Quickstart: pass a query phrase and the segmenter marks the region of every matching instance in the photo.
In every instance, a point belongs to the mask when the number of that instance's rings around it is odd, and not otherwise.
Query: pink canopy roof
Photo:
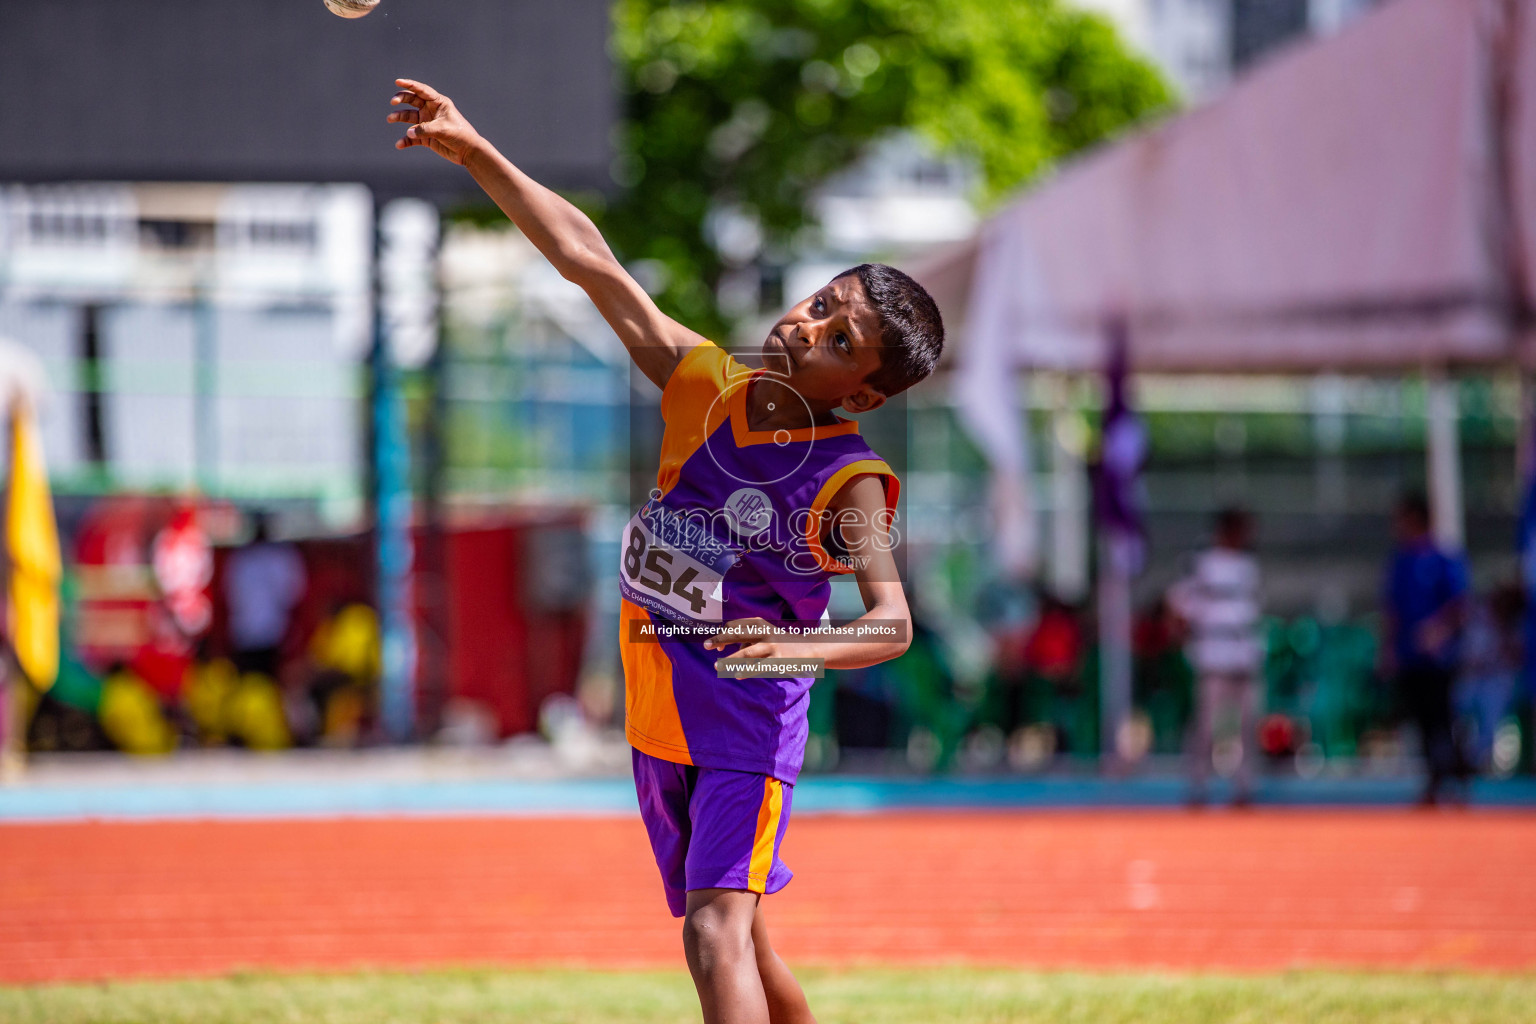
[[[1392,0],[1332,38],[1288,50],[1251,73],[1219,100],[1069,164],[991,219],[974,238],[912,269],[937,297],[956,334],[961,376],[992,376],[1017,366],[1087,371],[1102,366],[1102,323],[1115,314],[1129,319],[1133,365],[1140,370],[1356,370],[1502,361],[1520,356],[1536,277],[1536,6],[1530,0]]]

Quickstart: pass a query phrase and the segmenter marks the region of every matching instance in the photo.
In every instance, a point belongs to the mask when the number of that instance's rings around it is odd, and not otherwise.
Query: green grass
[[[905,970],[806,971],[803,980],[821,1024],[1201,1024],[1206,1021],[1276,1024],[1525,1024],[1536,1006],[1536,975],[1505,976],[1429,973],[1334,973],[1309,971],[1257,976],[1047,973],[949,968]],[[446,971],[316,976],[245,974],[210,980],[59,985],[0,988],[0,1021],[10,1024],[479,1024],[522,1022],[545,1024],[667,1024],[699,1020],[691,986],[684,973],[562,971]]]

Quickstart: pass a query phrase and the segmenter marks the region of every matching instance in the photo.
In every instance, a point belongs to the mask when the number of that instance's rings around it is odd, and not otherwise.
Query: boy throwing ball
[[[769,942],[759,898],[786,886],[792,874],[779,857],[807,735],[808,696],[816,668],[856,668],[897,657],[910,643],[910,614],[891,551],[898,481],[888,465],[863,442],[856,422],[836,414],[869,412],[930,374],[944,346],[940,312],[921,286],[890,266],[866,264],[844,272],[782,316],[763,343],[764,369],[754,371],[663,313],[617,261],[592,222],[576,208],[526,176],[474,130],[449,99],[423,83],[400,78],[389,120],[409,125],[397,148],[424,146],[464,168],[564,277],[582,287],[625,345],[639,370],[662,390],[663,437],[656,486],[624,530],[618,582],[622,593],[621,651],[626,683],[626,725],[639,801],[671,911],[684,919],[683,946],[707,1024],[803,1024],[814,1021],[800,987]],[[851,572],[856,577],[867,613],[843,628],[823,624],[833,576]]]

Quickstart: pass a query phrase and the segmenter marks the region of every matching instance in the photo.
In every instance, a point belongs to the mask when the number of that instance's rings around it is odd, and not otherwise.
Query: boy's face
[[[809,402],[839,406],[852,413],[869,411],[884,403],[885,397],[865,380],[881,366],[881,332],[878,316],[868,302],[858,276],[850,275],[833,280],[783,315],[771,331],[762,348],[766,368],[787,378],[785,383]]]

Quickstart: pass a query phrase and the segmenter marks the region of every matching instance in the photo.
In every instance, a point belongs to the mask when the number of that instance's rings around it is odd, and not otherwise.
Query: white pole
[[[1457,382],[1438,369],[1426,375],[1427,459],[1428,488],[1434,536],[1440,546],[1452,552],[1464,549],[1465,536],[1458,428],[1459,416]]]
[[[1056,391],[1051,428],[1051,465],[1050,488],[1051,507],[1050,586],[1053,594],[1061,600],[1076,603],[1087,594],[1089,586],[1089,548],[1090,538],[1088,480],[1083,456],[1087,441],[1087,431],[1080,416],[1069,407],[1066,388],[1063,381]]]
[[[1346,512],[1348,507],[1347,476],[1343,453],[1347,430],[1346,413],[1347,394],[1344,380],[1336,374],[1320,374],[1313,378],[1310,392],[1314,440],[1318,454],[1315,461],[1316,509],[1325,517],[1336,518]]]
[[[1120,738],[1130,712],[1132,683],[1132,603],[1127,548],[1134,541],[1110,527],[1100,530],[1098,598],[1100,662],[1100,748],[1104,763],[1113,768],[1121,767]]]

